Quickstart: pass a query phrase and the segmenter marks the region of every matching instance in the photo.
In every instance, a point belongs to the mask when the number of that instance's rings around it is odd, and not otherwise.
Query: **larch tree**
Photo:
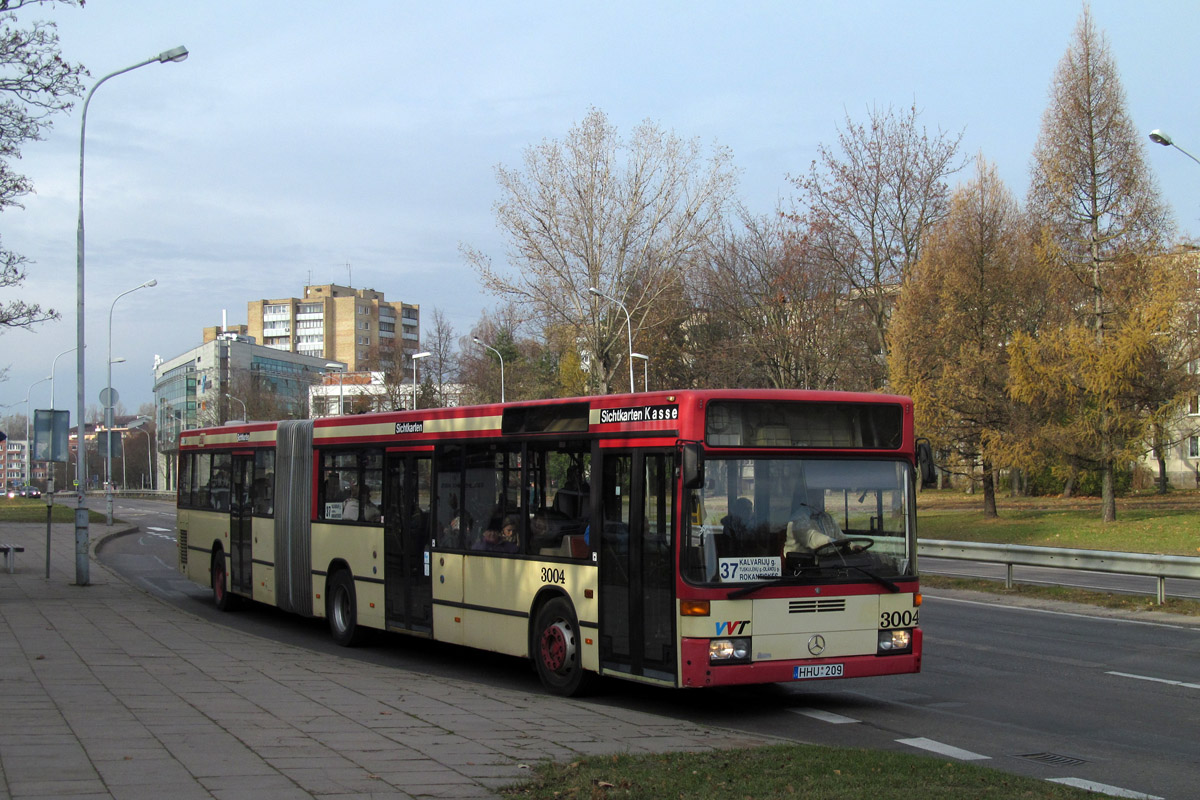
[[[958,468],[982,486],[985,517],[997,516],[993,472],[1002,439],[1010,433],[1015,411],[1008,395],[1008,344],[1018,330],[1036,330],[1039,309],[1046,294],[1033,254],[1028,227],[1017,204],[992,165],[979,156],[974,177],[952,194],[948,216],[931,231],[920,260],[912,269],[892,315],[889,336],[889,369],[894,390],[913,396],[920,434],[929,437],[938,451],[952,454]]]
[[[508,240],[508,268],[494,268],[488,255],[466,246],[462,250],[489,290],[535,316],[544,329],[570,330],[583,353],[591,390],[606,393],[624,385],[619,377],[629,368],[626,314],[610,300],[588,292],[593,288],[625,305],[637,350],[644,335],[668,320],[654,310],[663,299],[682,292],[685,280],[705,258],[737,184],[730,152],[718,147],[707,153],[696,140],[684,140],[650,122],[642,122],[623,140],[603,112],[594,109],[560,141],[547,140],[526,150],[522,168],[496,168],[502,196],[495,208],[498,224]]]
[[[919,124],[919,111],[913,106],[903,115],[891,109],[872,109],[867,124],[855,123],[847,116],[836,147],[821,146],[807,174],[790,179],[799,192],[795,217],[809,229],[811,249],[843,282],[845,294],[865,309],[869,325],[860,338],[876,365],[868,385],[860,389],[881,388],[887,384],[885,357],[887,328],[893,302],[910,269],[918,262],[927,230],[946,216],[949,196],[948,178],[962,166],[957,156],[961,135],[929,132]]]
[[[1137,320],[1149,323],[1159,286],[1149,265],[1171,234],[1171,221],[1144,160],[1144,144],[1128,113],[1117,69],[1105,37],[1098,31],[1086,6],[1070,46],[1056,69],[1033,158],[1028,209],[1042,229],[1041,254],[1048,266],[1074,278],[1077,290],[1069,319],[1059,328],[1015,339],[1013,396],[1052,411],[1040,433],[1041,442],[1076,463],[1098,471],[1102,479],[1102,514],[1105,521],[1116,520],[1114,471],[1117,464],[1136,459],[1138,445],[1145,437],[1145,416],[1134,396],[1133,382],[1149,341],[1136,330]]]

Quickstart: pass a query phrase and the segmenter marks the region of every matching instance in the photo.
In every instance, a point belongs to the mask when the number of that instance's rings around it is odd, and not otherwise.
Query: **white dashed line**
[[[1167,679],[1113,671],[1109,671],[1105,674],[1121,677],[1176,686],[1193,689],[1200,689],[1200,684],[1189,683]]]
[[[965,761],[978,760],[990,760],[991,757],[975,753],[922,737],[920,738],[898,739],[897,742],[905,745],[936,753],[940,755]]]
[[[1124,798],[1134,798],[1138,800],[1165,800],[1161,797],[1137,792],[1096,782],[1073,778],[1054,778],[1049,781],[1115,797]]]
[[[832,724],[842,724],[859,723],[860,720],[825,711],[814,709],[788,709],[794,713],[800,714],[814,719]]]

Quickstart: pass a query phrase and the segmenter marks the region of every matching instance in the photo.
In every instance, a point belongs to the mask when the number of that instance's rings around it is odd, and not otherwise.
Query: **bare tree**
[[[956,157],[961,135],[931,134],[919,125],[919,113],[915,106],[900,116],[892,108],[871,110],[867,125],[852,122],[848,116],[839,134],[837,149],[822,146],[807,175],[791,178],[800,193],[796,215],[809,228],[815,257],[825,260],[845,284],[845,293],[867,311],[871,324],[868,342],[877,364],[872,379],[873,389],[886,385],[886,331],[892,303],[913,265],[919,260],[924,237],[931,227],[946,216],[948,204],[948,178],[962,166]]]
[[[489,256],[465,246],[462,253],[479,272],[487,288],[509,301],[522,304],[544,329],[570,329],[589,358],[591,389],[604,393],[611,390],[627,356],[627,317],[612,301],[588,293],[592,287],[624,304],[635,339],[659,321],[652,310],[663,297],[681,293],[684,280],[704,257],[737,183],[728,150],[717,148],[707,157],[697,142],[683,140],[648,121],[634,128],[628,140],[622,140],[604,113],[594,109],[560,141],[547,141],[526,150],[522,169],[497,168],[497,176],[504,198],[495,206],[498,223],[509,239],[509,270],[494,270]]]
[[[1048,263],[1076,279],[1078,292],[1068,324],[1037,337],[1019,339],[1022,369],[1014,374],[1016,395],[1056,410],[1043,432],[1056,449],[1101,472],[1103,520],[1116,519],[1114,465],[1136,456],[1135,445],[1144,439],[1145,416],[1132,394],[1131,379],[1148,345],[1130,322],[1149,314],[1158,301],[1149,259],[1162,251],[1173,227],[1143,157],[1145,146],[1128,113],[1117,70],[1105,37],[1097,30],[1086,6],[1071,44],[1056,70],[1034,155],[1028,206],[1043,228],[1042,253]]]
[[[65,61],[61,56],[56,28],[53,22],[35,21],[20,27],[15,11],[25,6],[55,0],[0,0],[0,211],[20,205],[20,198],[33,190],[28,178],[14,171],[12,162],[20,158],[22,146],[27,142],[41,139],[52,123],[51,116],[69,110],[82,92],[80,77],[87,74],[83,66]],[[58,318],[58,312],[17,299],[0,302],[0,330],[17,327],[27,328],[39,322]],[[0,248],[0,290],[20,286],[25,279],[28,260],[22,255]],[[58,0],[68,5],[83,5],[82,0]]]
[[[756,218],[742,210],[739,228],[727,232],[715,253],[707,277],[702,305],[732,326],[717,335],[727,341],[719,351],[744,369],[738,384],[750,383],[778,388],[830,389],[846,388],[842,382],[847,378],[853,315],[840,279],[823,268],[826,263],[814,258],[809,239],[782,213]]]
[[[423,343],[424,349],[432,354],[424,363],[424,379],[433,387],[434,395],[433,402],[439,407],[444,407],[447,403],[447,395],[448,385],[453,382],[457,369],[457,354],[455,346],[455,335],[453,327],[441,309],[435,308],[432,313],[432,327],[426,330]]]

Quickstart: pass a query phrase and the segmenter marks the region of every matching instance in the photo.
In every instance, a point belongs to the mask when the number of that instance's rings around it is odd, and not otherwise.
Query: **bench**
[[[5,544],[0,544],[0,553],[3,553],[7,569],[10,574],[14,572],[15,566],[15,553],[24,553],[24,548],[21,546]]]

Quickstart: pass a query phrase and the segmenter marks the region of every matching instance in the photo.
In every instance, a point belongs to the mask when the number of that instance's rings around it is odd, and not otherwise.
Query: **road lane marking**
[[[173,532],[173,529],[169,528],[156,527],[152,526],[147,526],[146,529],[147,531],[156,532]]]
[[[926,738],[897,739],[896,742],[942,755],[948,757],[966,761],[975,760],[990,760],[991,757],[975,753]]]
[[[825,711],[814,709],[787,709],[791,712],[807,716],[814,719],[832,724],[842,724],[859,723],[860,720]]]
[[[1124,798],[1134,798],[1138,800],[1165,800],[1161,797],[1137,792],[1096,782],[1075,778],[1053,778],[1049,781],[1115,797]]]
[[[1200,684],[1189,683],[1167,679],[1113,671],[1109,671],[1105,674],[1133,679],[1159,683],[1193,689],[1200,689]]]

